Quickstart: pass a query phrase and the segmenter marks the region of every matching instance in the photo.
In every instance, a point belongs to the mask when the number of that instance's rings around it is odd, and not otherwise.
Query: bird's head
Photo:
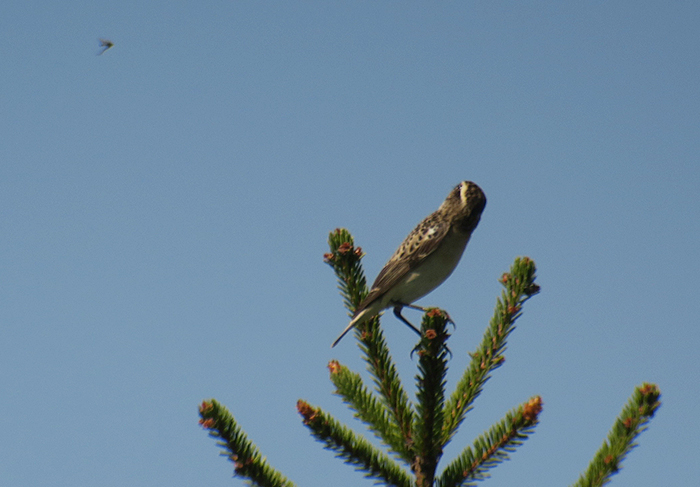
[[[444,212],[445,216],[462,232],[471,232],[477,225],[479,221],[486,204],[486,198],[484,193],[478,185],[469,181],[463,181],[451,191],[439,209]]]

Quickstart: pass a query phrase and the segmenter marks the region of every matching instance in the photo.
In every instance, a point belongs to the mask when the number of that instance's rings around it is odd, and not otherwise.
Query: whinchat
[[[379,273],[369,292],[356,309],[350,323],[333,343],[332,348],[354,327],[358,324],[372,318],[385,309],[393,307],[395,315],[420,334],[421,333],[400,314],[404,306],[412,307],[412,303],[431,292],[449,277],[456,267],[464,251],[472,233],[478,224],[486,203],[486,198],[480,187],[471,181],[463,181],[452,190],[439,208],[420,223],[406,238]]]

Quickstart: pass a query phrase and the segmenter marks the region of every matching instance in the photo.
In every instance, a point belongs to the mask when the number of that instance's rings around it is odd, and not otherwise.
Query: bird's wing
[[[356,315],[398,283],[408,272],[414,268],[435,250],[450,229],[450,224],[433,214],[418,225],[407,237],[380,272],[374,282],[368,294],[355,311]]]

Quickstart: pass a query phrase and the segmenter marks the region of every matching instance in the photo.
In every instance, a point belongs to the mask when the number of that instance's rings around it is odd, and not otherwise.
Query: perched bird
[[[420,223],[406,238],[382,269],[373,284],[368,294],[356,309],[349,324],[332,344],[331,349],[354,327],[360,323],[372,318],[385,309],[394,307],[394,314],[420,335],[420,331],[403,318],[401,311],[403,307],[420,308],[411,304],[431,292],[449,277],[457,265],[486,205],[486,198],[482,190],[473,182],[463,181],[452,190],[439,208]]]
[[[104,52],[114,46],[113,41],[112,43],[110,40],[99,38],[100,46],[100,47],[104,48],[97,54],[100,55],[104,53]]]

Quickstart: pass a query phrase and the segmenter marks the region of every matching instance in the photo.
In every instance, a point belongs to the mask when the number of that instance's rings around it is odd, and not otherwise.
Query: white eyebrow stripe
[[[462,202],[465,203],[467,199],[466,195],[467,189],[468,184],[460,184],[460,197]]]

